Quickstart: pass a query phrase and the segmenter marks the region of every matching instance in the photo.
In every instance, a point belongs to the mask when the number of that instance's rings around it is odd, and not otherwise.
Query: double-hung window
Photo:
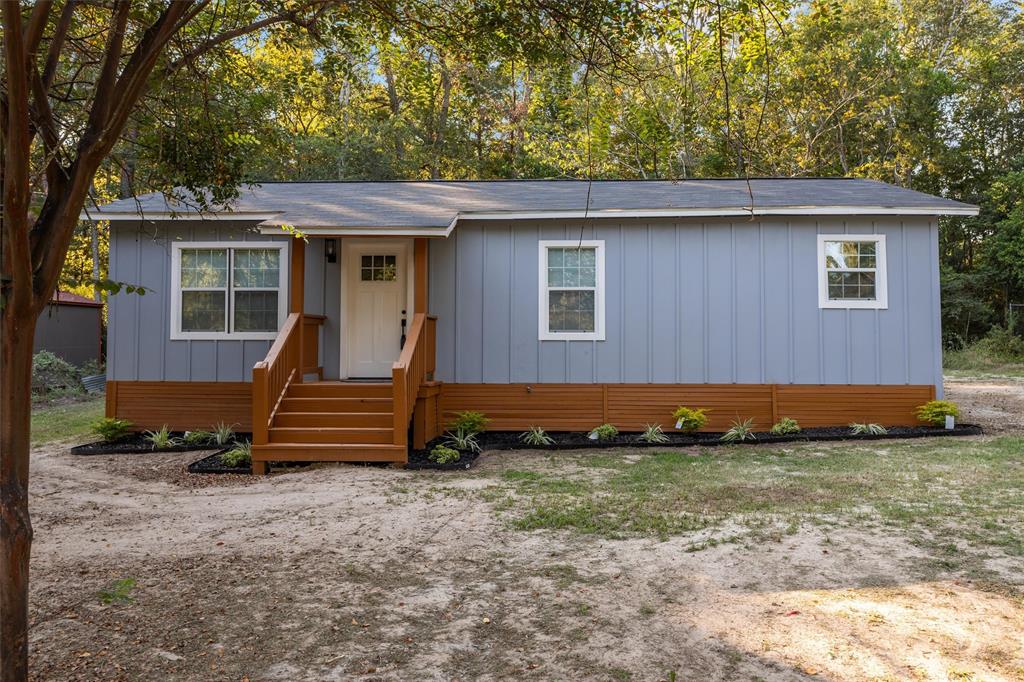
[[[885,235],[818,235],[819,308],[864,308],[883,309],[887,307]]]
[[[539,339],[544,340],[604,340],[604,241],[557,240],[540,242],[539,255]]]
[[[274,339],[285,317],[286,305],[285,295],[284,242],[177,243],[173,245],[172,274],[171,337],[177,339]]]

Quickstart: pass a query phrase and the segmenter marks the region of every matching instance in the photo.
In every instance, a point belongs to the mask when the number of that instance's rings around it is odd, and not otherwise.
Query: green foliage
[[[676,422],[676,428],[685,432],[691,432],[696,431],[704,427],[707,423],[708,419],[707,414],[708,410],[704,408],[693,408],[681,406],[671,413]]]
[[[99,591],[97,594],[102,604],[107,605],[132,603],[133,599],[131,593],[136,585],[136,580],[132,578],[122,578],[114,581],[107,587]]]
[[[731,424],[731,426],[719,439],[724,442],[734,442],[755,441],[756,437],[754,433],[754,419],[750,418],[741,421],[737,417]]]
[[[487,425],[490,421],[483,413],[474,411],[465,411],[456,413],[456,416],[448,425],[449,430],[457,432],[461,431],[468,434],[475,434],[484,431]]]
[[[957,370],[970,373],[988,373],[1018,375],[1024,373],[1024,339],[1004,327],[998,326],[992,328],[986,336],[958,350],[947,350],[944,354],[943,365],[946,370]]]
[[[228,425],[223,422],[219,422],[212,430],[212,442],[219,446],[225,446],[231,443],[234,437],[233,425]]]
[[[430,460],[439,464],[445,464],[457,461],[461,455],[458,449],[446,446],[442,444],[437,444],[431,451],[428,457]]]
[[[946,416],[951,416],[955,417],[959,416],[959,410],[957,404],[951,401],[941,400],[932,400],[918,407],[915,412],[916,417],[921,421],[926,422],[935,426],[944,426]]]
[[[870,435],[874,436],[888,434],[887,429],[879,424],[875,423],[851,423],[849,426],[852,434],[857,435]]]
[[[639,441],[650,443],[665,443],[669,442],[669,437],[664,433],[660,424],[646,424],[643,431],[638,437]]]
[[[786,417],[782,417],[778,422],[771,427],[771,433],[777,435],[789,435],[798,433],[802,430],[797,421],[794,419]]]
[[[93,432],[93,427],[104,412],[105,406],[102,398],[68,403],[63,402],[51,405],[38,405],[33,407],[31,426],[31,442],[33,446],[58,441],[71,439],[82,442]]]
[[[251,465],[252,459],[252,445],[250,441],[246,441],[237,444],[231,449],[221,454],[220,459],[223,464],[228,467],[241,467]]]
[[[546,446],[553,445],[555,441],[551,436],[547,434],[543,428],[538,426],[531,426],[528,430],[520,435],[520,440],[531,446]]]
[[[449,447],[462,451],[466,451],[479,452],[481,449],[475,433],[458,429],[453,432],[447,432],[444,444]]]
[[[97,420],[92,426],[91,430],[105,441],[112,442],[120,440],[128,436],[133,426],[132,422],[128,420],[108,417]]]
[[[202,446],[214,443],[214,434],[208,431],[197,430],[195,431],[189,431],[185,433],[182,440],[186,445],[193,446]]]
[[[159,431],[146,431],[144,437],[146,441],[150,443],[154,450],[166,449],[176,445],[178,441],[171,436],[167,425],[165,423]]]
[[[32,391],[34,395],[42,397],[50,397],[79,394],[84,390],[81,383],[81,370],[51,352],[43,350],[33,355],[32,368]]]
[[[610,424],[602,424],[591,431],[589,436],[599,441],[605,441],[613,439],[617,436],[619,432],[617,428]]]

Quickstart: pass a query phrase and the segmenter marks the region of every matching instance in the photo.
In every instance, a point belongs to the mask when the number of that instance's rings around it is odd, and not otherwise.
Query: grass
[[[31,444],[36,446],[67,439],[83,440],[91,436],[90,428],[93,422],[103,416],[105,399],[101,396],[78,402],[38,406],[33,409],[31,429]]]
[[[995,439],[929,439],[863,444],[737,447],[637,455],[566,453],[542,461],[536,469],[506,469],[487,496],[512,527],[521,530],[553,529],[612,538],[669,536],[704,530],[717,531],[735,523],[753,532],[773,525],[782,534],[804,522],[828,524],[839,518],[870,526],[897,526],[916,529],[936,543],[955,548],[962,542],[980,548],[996,548],[1009,555],[1024,556],[1024,437],[1004,437]]]

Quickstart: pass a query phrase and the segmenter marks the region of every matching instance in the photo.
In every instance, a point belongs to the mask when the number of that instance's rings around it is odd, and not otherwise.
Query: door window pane
[[[375,281],[386,282],[397,281],[397,256],[393,255],[361,256],[360,281]]]
[[[226,291],[182,291],[181,296],[181,332],[225,332],[225,317]]]
[[[824,252],[827,281],[827,293],[829,300],[876,300],[877,245],[875,241],[844,240],[824,241]]]
[[[277,331],[278,309],[278,291],[236,291],[234,299],[234,319],[233,330],[240,332],[270,332]]]

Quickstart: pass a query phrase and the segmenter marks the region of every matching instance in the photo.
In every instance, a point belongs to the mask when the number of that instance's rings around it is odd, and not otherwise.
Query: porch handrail
[[[422,385],[432,379],[435,365],[436,331],[436,316],[428,315],[424,313],[415,313],[406,341],[399,358],[393,365],[392,371],[394,444],[404,446],[408,445],[408,429],[415,407],[417,396]]]
[[[264,360],[256,363],[253,368],[252,379],[253,431],[253,445],[262,445],[269,442],[269,426],[283,399],[290,384],[301,378],[302,351],[300,330],[302,314],[298,313],[290,313]]]

